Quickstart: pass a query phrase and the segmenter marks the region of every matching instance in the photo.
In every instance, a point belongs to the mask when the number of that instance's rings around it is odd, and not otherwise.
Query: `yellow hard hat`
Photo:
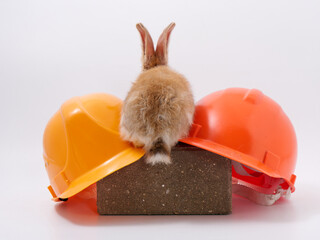
[[[68,198],[78,193],[92,184],[112,173],[138,160],[144,155],[144,151],[133,147],[125,141],[121,140],[119,132],[120,113],[122,104],[121,100],[114,96],[100,93],[102,94],[92,94],[81,97],[75,97],[65,102],[50,120],[46,127],[43,138],[43,155],[46,168],[51,184],[48,188],[52,195],[55,201]]]

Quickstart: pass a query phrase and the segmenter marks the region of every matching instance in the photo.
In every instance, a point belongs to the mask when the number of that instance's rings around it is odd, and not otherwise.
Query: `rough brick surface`
[[[143,158],[132,164],[104,178],[97,183],[97,208],[99,214],[114,215],[177,214],[231,214],[231,208],[232,190],[231,161],[224,157],[195,147],[179,143],[173,150],[171,154],[173,163],[169,165],[157,165],[153,166],[146,164]]]

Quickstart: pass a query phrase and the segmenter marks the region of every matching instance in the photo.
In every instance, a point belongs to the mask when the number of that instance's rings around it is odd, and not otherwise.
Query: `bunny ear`
[[[155,58],[154,45],[151,37],[148,31],[143,25],[142,23],[138,23],[136,26],[140,34],[142,42],[143,58],[143,67],[145,70],[150,68],[156,65]]]
[[[173,21],[163,32],[159,38],[157,45],[156,51],[157,63],[159,65],[167,65],[168,61],[168,44],[170,35],[175,26],[175,24]]]

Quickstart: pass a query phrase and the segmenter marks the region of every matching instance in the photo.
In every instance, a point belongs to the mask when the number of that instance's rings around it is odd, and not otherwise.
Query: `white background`
[[[266,1],[245,0],[239,1],[175,1],[171,0],[151,1],[84,1],[80,0],[30,1],[0,0],[0,7],[0,157],[1,164],[0,183],[0,239],[170,239],[302,239],[319,237],[320,211],[319,153],[320,147],[320,5],[319,1],[270,0]],[[60,204],[53,203],[46,188],[49,183],[42,158],[42,136],[46,123],[64,101],[74,96],[97,92],[111,93],[123,99],[139,72],[141,52],[140,37],[135,27],[136,22],[143,22],[156,42],[160,33],[173,20],[177,24],[172,34],[169,49],[169,64],[188,78],[192,85],[196,100],[214,91],[230,87],[258,88],[280,104],[293,122],[298,137],[299,153],[296,171],[297,178],[296,191],[290,200],[282,200],[272,207],[258,206],[244,199],[234,198],[232,216],[168,216],[112,217],[95,215],[90,206],[76,201]]]

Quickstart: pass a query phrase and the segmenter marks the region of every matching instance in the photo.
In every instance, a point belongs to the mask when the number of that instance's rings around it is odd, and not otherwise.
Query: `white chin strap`
[[[291,188],[286,189],[282,189],[280,184],[285,181],[282,179],[278,179],[274,178],[273,186],[276,188],[265,188],[254,185],[236,178],[232,176],[232,191],[233,193],[248,199],[260,205],[269,206],[274,204],[278,200],[282,197],[289,199],[291,195]],[[243,176],[251,176],[243,167],[239,162],[231,161],[235,171],[239,174]]]
[[[281,188],[278,189],[275,194],[268,194],[262,193],[257,191],[252,188],[245,186],[238,182],[242,180],[240,180],[233,178],[232,181],[232,191],[233,193],[248,199],[260,205],[262,205],[269,206],[274,204],[280,197],[284,197],[287,199],[289,199],[291,195],[291,190],[290,186],[287,190],[285,190]]]

